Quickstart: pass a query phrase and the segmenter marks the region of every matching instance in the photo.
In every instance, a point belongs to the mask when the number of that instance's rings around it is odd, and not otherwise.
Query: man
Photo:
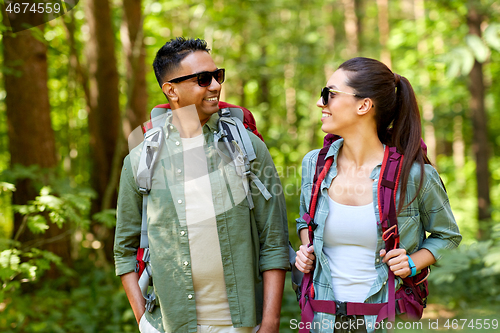
[[[250,187],[254,208],[250,209],[245,186],[235,170],[234,164],[223,159],[229,155],[226,147],[214,144],[214,133],[218,132],[218,103],[225,72],[215,65],[204,40],[177,38],[165,44],[158,52],[153,64],[157,79],[172,108],[172,115],[167,118],[164,128],[165,138],[153,173],[152,188],[148,196],[148,234],[154,290],[158,300],[152,314],[145,310],[145,301],[138,286],[138,274],[134,272],[135,256],[139,243],[141,222],[142,198],[134,179],[142,145],[137,146],[125,159],[120,184],[115,244],[116,273],[120,276],[141,332],[219,332],[223,333],[278,332],[285,271],[288,267],[288,235],[285,204],[281,184],[270,155],[264,143],[253,134],[249,133],[257,157],[250,168],[273,196],[267,200],[254,185]]]

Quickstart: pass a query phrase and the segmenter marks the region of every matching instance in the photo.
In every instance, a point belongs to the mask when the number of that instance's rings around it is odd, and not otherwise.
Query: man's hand
[[[285,270],[275,269],[273,270],[263,271],[264,292],[263,311],[263,318],[258,333],[275,333],[279,332],[281,305],[283,295],[284,283],[286,274]]]
[[[120,276],[125,291],[137,322],[139,324],[141,318],[145,311],[145,300],[139,287],[138,283],[139,277],[138,273],[134,272],[131,272]]]

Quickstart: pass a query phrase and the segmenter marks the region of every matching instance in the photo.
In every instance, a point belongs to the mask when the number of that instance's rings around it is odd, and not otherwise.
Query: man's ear
[[[358,107],[358,115],[363,115],[369,112],[374,106],[373,101],[369,98],[364,98],[360,103]]]
[[[162,88],[163,93],[164,93],[169,101],[170,102],[177,102],[178,98],[177,91],[172,83],[168,82],[164,82],[166,83],[163,83]]]

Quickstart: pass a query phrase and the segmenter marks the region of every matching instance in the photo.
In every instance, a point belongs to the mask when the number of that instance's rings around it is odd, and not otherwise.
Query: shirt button
[[[380,259],[377,258],[376,261],[378,264],[380,261]]]
[[[379,206],[377,204],[375,208],[378,210],[379,208]]]
[[[188,266],[189,265],[188,261],[185,261],[183,264],[186,266]]]
[[[181,142],[177,141],[174,143],[178,146],[181,144],[179,143]]]
[[[182,236],[186,235],[185,234],[185,231],[181,231],[180,234]]]
[[[182,204],[182,200],[179,199],[177,202],[179,203],[177,204]]]
[[[384,282],[383,285],[386,285],[387,282]]]
[[[181,169],[177,169],[177,173],[179,174],[183,172],[182,171]]]
[[[169,127],[169,129],[173,129],[173,125],[170,124]]]
[[[190,294],[189,296],[188,294],[188,299],[192,299],[193,297],[194,296]]]

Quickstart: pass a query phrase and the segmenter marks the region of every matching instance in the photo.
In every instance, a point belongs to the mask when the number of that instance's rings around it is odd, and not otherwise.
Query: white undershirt
[[[214,206],[204,145],[204,138],[202,134],[193,138],[182,138],[185,176],[185,195],[186,219],[191,259],[191,263],[186,262],[183,264],[191,266],[193,285],[195,293],[196,308],[198,325],[232,325],[227,295],[222,261],[217,228],[216,215]]]
[[[329,213],[325,223],[323,251],[327,257],[330,268],[335,300],[353,302],[364,302],[373,283],[377,276],[375,265],[375,254],[377,243],[377,225],[373,203],[361,206],[350,206],[336,203],[329,196]]]

